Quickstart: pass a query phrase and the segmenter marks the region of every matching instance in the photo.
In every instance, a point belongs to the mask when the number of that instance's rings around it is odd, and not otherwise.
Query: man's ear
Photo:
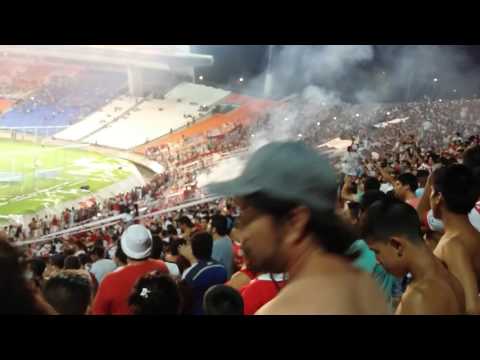
[[[405,247],[404,241],[402,238],[394,236],[395,237],[391,237],[388,243],[392,248],[394,248],[397,253],[397,256],[400,257],[403,255]]]
[[[292,209],[289,213],[288,218],[284,225],[288,227],[288,233],[286,230],[284,234],[287,234],[286,241],[292,244],[299,242],[304,237],[306,230],[307,225],[310,220],[311,214],[310,210],[303,206]]]

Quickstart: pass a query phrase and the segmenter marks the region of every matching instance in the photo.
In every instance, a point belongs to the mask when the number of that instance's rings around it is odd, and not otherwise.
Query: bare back
[[[389,314],[387,303],[383,294],[373,279],[367,274],[355,269],[348,263],[334,256],[329,255],[323,259],[321,264],[317,263],[313,272],[313,267],[291,280],[272,301],[263,306],[256,314],[261,315],[369,315],[380,315]]]
[[[396,314],[403,315],[430,315],[441,314],[448,315],[465,314],[465,297],[463,288],[458,279],[450,273],[440,260],[435,259],[435,269],[425,278],[414,280],[407,288],[401,299],[399,306],[397,307]]]
[[[480,233],[474,230],[462,234],[458,234],[454,236],[449,236],[443,235],[434,251],[434,255],[440,259],[448,268],[448,269],[460,282],[465,292],[466,306],[467,313],[480,313],[480,298],[478,297],[480,285]]]

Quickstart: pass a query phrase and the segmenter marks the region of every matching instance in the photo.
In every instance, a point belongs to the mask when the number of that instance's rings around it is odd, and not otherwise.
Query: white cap
[[[121,237],[121,245],[122,249],[126,256],[132,259],[142,259],[146,258],[151,254],[152,246],[152,236],[150,232],[147,228],[142,225],[135,224],[128,227],[123,233]]]

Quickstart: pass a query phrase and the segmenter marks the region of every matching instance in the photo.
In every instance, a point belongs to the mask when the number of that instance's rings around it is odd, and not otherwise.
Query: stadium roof
[[[190,68],[213,65],[214,60],[212,55],[194,54],[189,51],[189,46],[167,45],[9,45],[1,45],[0,51],[7,54],[43,57],[80,62],[100,63],[119,66],[132,66],[160,70],[172,70]]]

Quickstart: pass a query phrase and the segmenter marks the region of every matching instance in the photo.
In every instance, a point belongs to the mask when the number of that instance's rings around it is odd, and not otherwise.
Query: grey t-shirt
[[[212,258],[217,261],[221,263],[226,269],[228,278],[230,278],[232,274],[233,268],[233,247],[231,239],[227,236],[225,236],[213,241],[213,245]]]
[[[107,259],[101,259],[92,264],[92,266],[89,272],[93,273],[98,283],[99,284],[100,284],[104,277],[109,273],[114,271],[117,267],[117,266],[113,260]]]

